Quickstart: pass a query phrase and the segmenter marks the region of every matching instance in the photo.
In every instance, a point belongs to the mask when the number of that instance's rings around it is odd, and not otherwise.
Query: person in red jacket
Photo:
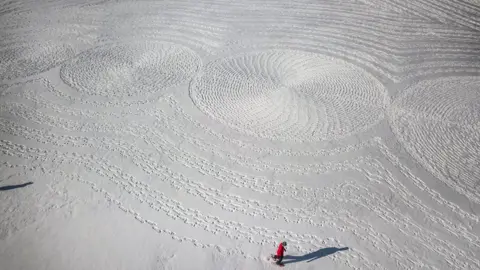
[[[283,256],[284,258],[284,253],[286,250],[287,243],[285,241],[281,243],[280,244],[278,247],[276,255],[275,254],[273,258],[276,260],[276,264],[280,265],[281,263],[282,265]]]

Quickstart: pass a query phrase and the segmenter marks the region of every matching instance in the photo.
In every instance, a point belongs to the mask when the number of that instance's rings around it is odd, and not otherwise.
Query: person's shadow
[[[17,185],[13,185],[5,186],[0,187],[0,191],[4,191],[20,188],[22,188],[29,185],[33,184],[33,182],[28,182],[26,183]]]
[[[282,263],[286,264],[299,262],[304,261],[310,262],[317,259],[333,254],[339,251],[344,251],[350,249],[347,247],[341,248],[329,247],[327,248],[322,248],[316,251],[300,256],[289,255],[285,255],[284,259]]]

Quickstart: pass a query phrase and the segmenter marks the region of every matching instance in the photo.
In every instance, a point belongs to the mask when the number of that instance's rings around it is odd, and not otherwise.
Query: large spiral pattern
[[[372,76],[359,68],[340,60],[316,54],[296,51],[274,51],[256,52],[218,60],[208,65],[202,75],[195,81],[191,91],[191,97],[200,109],[212,117],[235,128],[253,135],[275,139],[312,141],[339,138],[366,128],[375,123],[383,117],[385,94],[383,86]]]

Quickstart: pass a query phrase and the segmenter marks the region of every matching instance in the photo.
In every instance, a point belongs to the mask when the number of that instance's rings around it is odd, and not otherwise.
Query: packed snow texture
[[[480,3],[476,0],[438,0],[230,1],[197,0],[143,1],[13,0],[0,3],[0,270],[153,269],[276,269],[267,259],[282,240],[288,243],[284,264],[288,269],[480,269]]]

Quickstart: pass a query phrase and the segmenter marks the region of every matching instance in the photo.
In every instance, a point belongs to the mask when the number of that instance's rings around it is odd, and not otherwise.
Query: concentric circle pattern
[[[34,75],[45,71],[57,65],[63,61],[74,56],[75,52],[71,47],[65,44],[45,43],[28,43],[17,46],[4,48],[0,50],[0,80],[9,80]]]
[[[472,77],[454,78],[448,78],[424,81],[410,88],[403,97],[394,102],[390,115],[393,129],[399,138],[414,157],[422,164],[439,178],[461,193],[479,202],[478,193],[479,188],[478,183],[480,176],[480,90],[480,79]]]
[[[377,122],[383,116],[385,91],[381,83],[361,69],[343,61],[316,54],[296,51],[280,51],[257,52],[219,60],[208,65],[204,73],[196,80],[191,89],[191,96],[198,107],[213,118],[249,134],[276,139],[313,141],[317,140],[338,138],[363,129]]]
[[[163,91],[167,88],[189,80],[198,69],[200,61],[197,55],[191,50],[182,46],[167,43],[147,42],[148,43],[119,44],[109,45],[92,49],[81,54],[64,65],[61,70],[61,77],[66,83],[87,95],[93,95],[102,96],[114,99],[120,99],[154,93],[159,91]]]

